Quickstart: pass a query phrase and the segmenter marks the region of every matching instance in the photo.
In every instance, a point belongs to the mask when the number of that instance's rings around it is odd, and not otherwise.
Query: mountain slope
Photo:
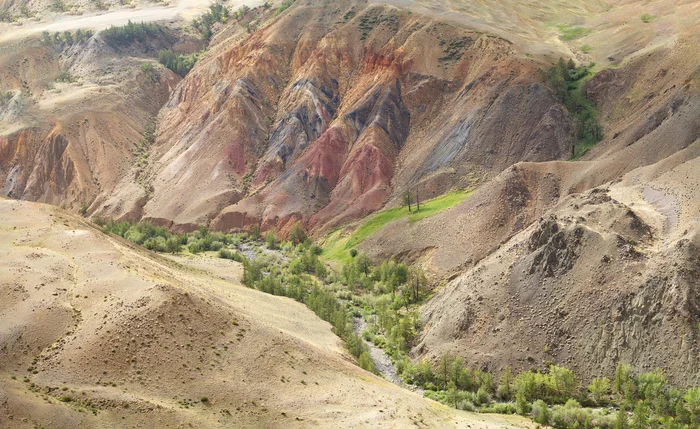
[[[422,181],[434,196],[469,177],[496,174],[518,160],[540,161],[569,158],[574,142],[567,112],[540,82],[539,64],[518,58],[506,40],[384,6],[374,6],[361,2],[312,3],[295,5],[242,41],[219,41],[209,58],[201,62],[181,83],[160,115],[158,140],[150,156],[152,196],[143,208],[142,216],[186,229],[211,220],[213,228],[238,229],[260,222],[265,229],[275,226],[283,230],[295,220],[303,220],[311,229],[324,230],[380,209],[400,188]],[[125,213],[103,208],[100,212],[119,216]],[[184,187],[191,187],[197,192],[181,193]]]
[[[473,427],[527,427],[526,421],[459,412],[420,397],[356,367],[329,326],[302,305],[291,300],[263,294],[140,249],[119,238],[105,234],[66,212],[50,206],[2,199],[0,203],[0,279],[0,424],[9,427],[90,427],[191,425],[201,427],[302,427],[405,427],[417,425],[440,427],[469,424]],[[232,261],[224,270],[240,273],[240,267]]]

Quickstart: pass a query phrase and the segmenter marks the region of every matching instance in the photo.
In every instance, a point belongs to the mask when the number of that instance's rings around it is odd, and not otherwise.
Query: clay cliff
[[[323,231],[374,212],[403,189],[421,182],[431,197],[473,177],[492,177],[517,161],[541,161],[570,158],[574,142],[568,112],[542,83],[539,63],[518,57],[507,40],[394,8],[355,2],[317,3],[295,6],[242,40],[238,35],[218,42],[210,55],[179,84],[160,113],[157,140],[151,152],[148,176],[152,190],[139,216],[185,229],[207,222],[215,229],[244,229],[255,223],[283,229],[300,219],[310,230]],[[119,216],[137,210],[141,199],[132,199],[133,206],[96,208],[101,213]]]

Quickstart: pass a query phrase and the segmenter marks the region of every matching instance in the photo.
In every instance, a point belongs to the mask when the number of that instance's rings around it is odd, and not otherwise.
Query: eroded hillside
[[[368,5],[362,2],[321,2],[291,7],[283,16],[239,42],[220,41],[211,56],[196,67],[174,92],[160,115],[158,139],[150,157],[150,183],[153,190],[140,216],[186,229],[208,221],[216,229],[244,229],[255,223],[284,229],[294,221],[303,220],[311,230],[324,230],[379,210],[401,188],[421,182],[427,195],[437,195],[456,185],[493,175],[517,161],[540,161],[569,158],[574,144],[568,113],[542,83],[538,64],[517,57],[507,40],[388,7]],[[137,199],[132,207],[122,207],[122,211],[97,208],[98,212],[118,216],[136,210]],[[197,192],[181,193],[184,186]]]
[[[84,209],[87,214],[153,222],[186,232],[205,224],[218,230],[248,230],[254,225],[286,232],[298,221],[319,239],[334,230],[333,240],[351,238],[377,210],[395,210],[407,189],[424,200],[457,189],[470,189],[456,203],[431,215],[393,217],[339,251],[361,250],[379,261],[392,257],[425,267],[438,289],[423,311],[424,329],[411,357],[436,359],[445,349],[467,358],[469,364],[498,371],[509,364],[521,368],[544,368],[548,362],[567,365],[583,378],[610,374],[618,361],[630,362],[639,371],[661,366],[675,383],[697,383],[698,191],[697,157],[700,132],[700,79],[697,48],[700,11],[695,2],[589,1],[554,1],[534,7],[526,1],[313,1],[295,3],[283,11],[259,6],[237,20],[219,24],[207,50],[183,80],[161,66],[148,73],[140,65],[153,59],[153,48],[111,51],[99,34],[71,47],[56,47],[34,40],[3,44],[0,69],[5,87],[0,87],[0,179],[6,196]],[[542,73],[562,56],[593,71],[567,88],[589,101],[603,132],[597,145],[579,140],[575,112],[569,112]],[[197,44],[184,30],[179,47],[190,53]],[[144,133],[153,118],[158,133],[144,145]],[[65,71],[81,79],[49,86]]]

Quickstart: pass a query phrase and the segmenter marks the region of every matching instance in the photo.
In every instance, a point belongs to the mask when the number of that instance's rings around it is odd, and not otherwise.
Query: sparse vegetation
[[[152,63],[150,62],[146,62],[142,64],[141,65],[141,70],[144,74],[145,75],[147,80],[151,83],[156,84],[159,82],[159,76],[155,70]]]
[[[52,4],[51,5],[51,10],[55,12],[64,12],[66,9],[66,5],[63,0],[53,0]]]
[[[487,413],[520,414],[529,416],[539,424],[561,429],[586,428],[637,428],[660,427],[671,429],[691,429],[700,424],[700,389],[690,389],[684,392],[670,388],[662,371],[658,369],[635,376],[628,365],[619,365],[612,379],[604,377],[595,378],[586,388],[571,369],[551,364],[544,368],[527,370],[515,375],[509,367],[499,374],[467,367],[462,359],[449,353],[442,354],[436,362],[422,361],[412,362],[408,356],[421,325],[417,310],[429,293],[427,278],[420,269],[391,260],[375,265],[366,254],[358,253],[344,265],[338,274],[327,268],[318,257],[322,250],[308,239],[299,225],[295,225],[296,245],[290,241],[282,242],[274,235],[278,251],[258,250],[257,258],[250,260],[234,248],[246,240],[259,247],[260,235],[236,236],[210,232],[205,226],[188,235],[171,234],[164,228],[149,224],[107,221],[105,229],[137,243],[145,243],[174,238],[178,244],[194,245],[202,250],[217,250],[219,257],[242,261],[244,268],[243,282],[248,286],[267,293],[289,297],[305,304],[321,318],[331,324],[335,333],[344,340],[349,352],[357,359],[358,365],[370,371],[376,371],[365,340],[384,350],[395,362],[398,374],[407,382],[425,388],[425,396],[456,408]],[[354,331],[353,318],[364,318],[365,328],[361,337]],[[619,412],[610,412],[607,407],[619,408]],[[200,402],[209,403],[205,396]]]
[[[151,117],[145,125],[141,141],[142,146],[146,147],[150,146],[155,143],[156,137],[156,117]],[[145,68],[148,70],[152,70],[152,66],[150,67],[146,66]],[[144,65],[142,65],[142,70],[144,70]],[[149,65],[151,63],[145,63]]]
[[[295,0],[286,0],[282,2],[282,3],[275,12],[273,16],[276,16],[280,14],[286,10],[294,4]]]
[[[5,105],[14,97],[14,93],[10,91],[0,91],[0,106],[4,106]]]
[[[10,13],[9,9],[2,9],[4,10],[0,10],[0,22],[12,22],[14,19]]]
[[[80,29],[74,32],[66,31],[62,33],[56,32],[53,36],[47,31],[42,31],[41,41],[48,45],[59,45],[63,44],[72,45],[89,40],[94,34],[92,30],[82,30]]]
[[[67,70],[61,70],[59,74],[56,79],[57,82],[68,83],[72,83],[76,81],[75,77]]]
[[[567,62],[561,57],[557,64],[550,68],[546,74],[546,78],[549,85],[555,92],[572,116],[576,134],[579,142],[574,148],[572,158],[576,159],[584,154],[601,139],[603,135],[602,128],[598,120],[597,112],[593,104],[585,95],[585,82],[591,74],[590,70],[594,65],[578,66],[571,59]]]
[[[341,237],[340,232],[336,232],[327,237],[324,244],[324,256],[328,259],[335,260],[341,262],[347,262],[350,257],[349,250],[357,246],[368,237],[378,231],[389,223],[397,220],[406,217],[409,222],[416,222],[436,214],[457,204],[472,194],[472,190],[460,190],[451,192],[433,199],[421,202],[421,210],[408,213],[405,207],[399,207],[380,211],[372,215],[358,228],[349,236]]]
[[[251,10],[249,6],[245,5],[242,5],[234,14],[234,18],[238,21],[244,18],[250,11]]]
[[[591,30],[587,28],[581,27],[573,27],[566,25],[559,25],[557,27],[560,33],[559,39],[563,41],[570,41],[584,37],[590,34]]]
[[[94,5],[96,9],[101,10],[107,10],[108,8],[107,4],[106,4],[101,0],[91,0],[92,4]]]
[[[210,40],[213,35],[213,25],[220,22],[222,23],[227,21],[229,16],[229,9],[221,3],[217,2],[210,5],[209,10],[192,22],[192,25],[195,30],[200,33],[201,37],[206,41]]]
[[[650,23],[653,19],[654,18],[651,14],[647,13],[645,13],[641,16],[641,20],[645,23]]]
[[[439,58],[437,61],[441,63],[457,61],[463,56],[466,49],[471,43],[471,39],[465,37],[450,41],[449,45],[448,43],[443,50],[444,56]]]

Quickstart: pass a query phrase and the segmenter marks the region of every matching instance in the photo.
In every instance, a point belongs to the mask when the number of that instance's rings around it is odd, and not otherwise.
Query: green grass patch
[[[457,204],[472,194],[474,190],[460,190],[445,194],[434,199],[421,202],[421,210],[416,210],[414,205],[412,212],[408,213],[408,208],[404,206],[384,210],[369,216],[365,222],[350,235],[345,235],[339,230],[334,231],[325,238],[322,244],[324,249],[323,258],[344,263],[351,259],[349,251],[391,222],[404,218],[413,223],[432,216]]]
[[[587,28],[581,27],[573,27],[566,25],[558,25],[557,28],[560,33],[559,39],[563,41],[570,41],[584,37],[590,34],[591,30]]]

